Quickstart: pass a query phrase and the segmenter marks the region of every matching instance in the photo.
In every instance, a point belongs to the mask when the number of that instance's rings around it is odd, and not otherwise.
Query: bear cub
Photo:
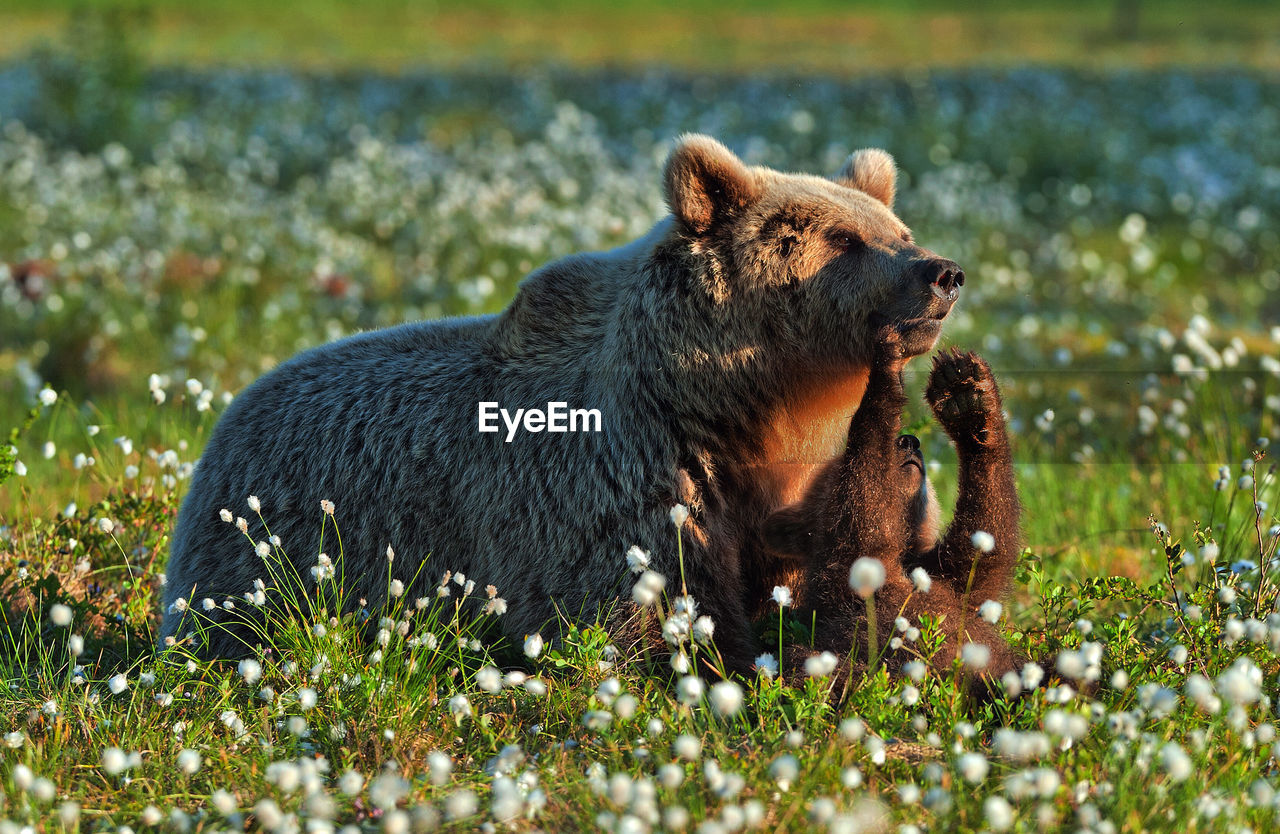
[[[867,391],[850,424],[845,452],[822,472],[800,502],[772,513],[764,525],[765,540],[781,557],[799,560],[805,568],[797,606],[803,616],[816,612],[813,649],[846,658],[854,646],[854,673],[866,669],[868,650],[867,606],[850,586],[850,568],[859,557],[877,558],[885,568],[884,584],[874,594],[878,654],[893,673],[914,657],[909,642],[896,650],[886,649],[898,631],[894,621],[900,616],[919,628],[921,614],[942,618],[943,643],[930,662],[937,669],[948,669],[965,642],[984,644],[991,654],[981,676],[994,681],[1021,664],[998,631],[975,611],[985,600],[999,600],[1008,589],[1020,544],[1019,505],[1000,396],[989,366],[975,354],[946,351],[934,357],[925,399],[958,450],[959,488],[953,521],[943,536],[939,534],[939,506],[926,475],[918,438],[901,432],[901,416],[907,400],[900,373],[908,358],[909,327],[886,325],[879,330]],[[995,539],[991,552],[980,553],[972,540],[979,530]],[[783,662],[794,669],[811,651],[797,646]],[[929,575],[928,591],[917,587],[911,576],[918,567]]]

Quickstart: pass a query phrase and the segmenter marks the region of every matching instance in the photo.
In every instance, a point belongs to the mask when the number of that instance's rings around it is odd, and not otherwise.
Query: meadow
[[[13,430],[0,452],[0,831],[675,830],[988,831],[1273,831],[1280,820],[1276,703],[1280,698],[1277,482],[1272,450],[1280,423],[1280,78],[1259,68],[965,68],[840,75],[557,67],[375,71],[151,67],[109,32],[91,30],[75,45],[0,64],[0,430]],[[1013,598],[983,609],[1039,666],[997,684],[992,703],[971,703],[959,682],[981,664],[906,678],[780,680],[766,659],[755,677],[714,683],[660,669],[618,651],[599,627],[582,626],[557,645],[485,641],[485,623],[459,616],[461,599],[484,593],[486,577],[444,578],[436,595],[338,619],[308,608],[253,662],[157,661],[152,652],[168,536],[188,478],[219,412],[252,378],[301,349],[366,328],[502,309],[523,274],[554,257],[632,240],[663,215],[660,164],[681,131],[712,133],[754,163],[827,174],[855,147],[886,147],[901,166],[899,212],[922,244],[963,264],[969,277],[943,342],[981,352],[1004,390],[1025,513],[1025,549]],[[917,397],[910,416],[948,506],[956,459]],[[783,610],[760,626],[763,648],[803,631]],[[340,527],[360,507],[315,508],[315,523]],[[713,655],[705,627],[684,640]],[[927,627],[914,643],[927,656],[933,635]],[[619,551],[619,581],[635,581]],[[246,495],[231,517],[256,512]]]

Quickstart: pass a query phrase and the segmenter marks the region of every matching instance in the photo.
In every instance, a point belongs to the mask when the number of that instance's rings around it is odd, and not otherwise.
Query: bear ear
[[[812,526],[807,515],[800,506],[797,505],[780,509],[768,516],[763,525],[763,534],[766,544],[780,556],[788,560],[801,561],[807,556],[812,548]]]
[[[759,186],[754,175],[741,160],[723,145],[710,137],[697,134],[686,134],[678,140],[666,163],[664,178],[667,201],[676,219],[696,235],[704,234],[754,201],[759,196]]]
[[[837,183],[866,193],[891,208],[894,201],[896,185],[896,165],[891,155],[881,149],[863,149],[853,153],[834,179]]]

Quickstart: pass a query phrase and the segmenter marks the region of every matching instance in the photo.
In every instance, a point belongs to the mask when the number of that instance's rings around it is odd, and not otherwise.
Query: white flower
[[[664,588],[666,580],[663,575],[651,570],[644,570],[633,587],[632,593],[633,601],[642,608],[652,607],[657,603],[659,596]]]
[[[677,529],[681,529],[689,517],[689,512],[687,507],[682,504],[676,504],[671,509],[669,515],[671,521]]]
[[[543,650],[544,646],[544,641],[539,632],[534,634],[525,636],[523,647],[524,654],[530,658],[537,658]]]
[[[199,771],[202,764],[202,757],[197,751],[190,749],[182,749],[177,756],[177,763],[180,770],[185,774],[192,775]]]
[[[772,593],[772,600],[778,604],[781,609],[792,605],[792,595],[790,589],[786,586],[774,586]]]
[[[98,528],[104,533],[110,535],[113,531],[115,527],[114,522],[109,518],[104,517],[98,519],[97,524]]]
[[[838,658],[831,651],[824,651],[819,654],[812,655],[805,660],[805,671],[808,676],[814,678],[825,677],[833,673],[838,664]]]
[[[44,387],[39,392],[38,397],[41,404],[46,407],[54,405],[58,399],[58,395],[56,391],[48,387]]]
[[[124,751],[117,747],[109,747],[103,750],[102,757],[102,766],[104,771],[109,775],[117,775],[125,770],[129,765],[129,758]]]
[[[987,825],[993,832],[1003,832],[1008,830],[1013,826],[1014,812],[1012,806],[1004,797],[993,795],[988,797],[984,802],[983,809]]]
[[[777,675],[779,668],[778,660],[770,653],[765,653],[758,656],[755,660],[754,664],[758,673],[768,678],[772,678]]]
[[[25,742],[25,737],[21,731],[12,731],[4,736],[5,744],[9,747],[15,749],[22,747]]]
[[[686,676],[677,681],[677,696],[680,701],[686,705],[691,706],[697,703],[702,697],[704,690],[704,685],[701,679],[695,676]]]
[[[639,546],[632,545],[626,553],[626,560],[629,568],[632,573],[640,574],[650,567],[650,553],[641,549]]]
[[[464,695],[459,694],[451,698],[448,704],[449,711],[457,718],[469,716],[473,713],[470,702]]]
[[[991,656],[991,650],[987,645],[979,643],[969,642],[964,644],[961,651],[961,659],[966,668],[975,671],[980,671],[988,666]]]
[[[975,532],[971,537],[971,542],[974,548],[985,554],[993,551],[996,543],[994,536],[987,532],[979,530]]]
[[[402,596],[405,590],[403,582],[399,578],[391,581],[389,588],[389,593],[392,598],[398,598]]]
[[[255,659],[247,658],[240,661],[238,668],[239,673],[247,684],[252,685],[256,683],[261,679],[262,673],[262,668],[260,663]]]
[[[740,686],[735,682],[726,680],[717,683],[711,687],[709,699],[714,710],[721,715],[727,717],[736,714],[743,704],[743,692]]]
[[[860,557],[853,564],[850,570],[849,579],[850,586],[858,596],[865,600],[869,598],[884,585],[886,574],[884,564],[878,559],[866,557]]]
[[[957,767],[964,779],[973,784],[977,784],[987,777],[990,765],[986,757],[979,753],[969,752],[961,755],[957,761]]]
[[[709,644],[714,636],[715,624],[711,617],[704,615],[697,618],[694,622],[692,628],[692,635],[694,640],[701,644]]]
[[[13,464],[13,471],[16,476],[20,477],[24,477],[28,474],[28,469],[25,463],[20,460],[15,460]],[[74,516],[74,511],[70,514]]]
[[[222,521],[226,523],[233,523],[233,515],[227,508],[223,508],[219,510],[219,515]]]
[[[1160,751],[1161,766],[1168,775],[1171,781],[1178,782],[1186,781],[1194,772],[1193,764],[1183,748],[1176,743],[1170,741]]]
[[[256,495],[250,495],[247,500],[248,506],[253,512],[258,513],[261,511],[261,503],[259,499]]]
[[[680,734],[673,742],[673,751],[677,757],[689,761],[695,761],[699,758],[702,748],[702,743],[700,738],[689,734]]]
[[[502,685],[502,676],[500,670],[492,666],[485,666],[478,670],[475,675],[476,686],[483,691],[491,693],[496,693],[501,691]]]
[[[318,699],[318,694],[316,690],[310,687],[304,687],[298,691],[298,701],[300,709],[307,712],[316,706]]]
[[[979,612],[982,619],[991,624],[997,623],[1002,614],[1003,608],[1000,602],[991,600],[987,600],[979,607]]]
[[[916,591],[923,593],[927,593],[931,590],[932,581],[927,572],[923,567],[916,567],[911,572],[910,577]]]
[[[114,694],[119,695],[128,689],[128,682],[125,674],[117,674],[108,679],[108,688]]]
[[[1081,652],[1068,649],[1061,651],[1055,663],[1057,671],[1065,677],[1074,680],[1080,680],[1084,678],[1088,666]]]
[[[59,603],[54,605],[50,608],[50,620],[55,626],[62,627],[68,627],[72,624],[73,616],[72,609],[64,604]]]
[[[783,754],[772,762],[769,769],[770,774],[775,780],[782,791],[787,791],[799,774],[799,762],[793,754]]]
[[[335,512],[335,505],[333,501],[326,499],[321,499],[320,504],[323,512],[329,516],[333,516]]]

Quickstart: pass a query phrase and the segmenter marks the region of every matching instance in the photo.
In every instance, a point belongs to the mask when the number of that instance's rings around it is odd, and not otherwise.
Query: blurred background
[[[1280,393],[1280,5],[1263,1],[1032,0],[979,4],[813,0],[791,2],[410,2],[406,0],[251,2],[4,0],[0,4],[0,430],[21,425],[44,385],[64,394],[55,407],[13,443],[27,475],[0,486],[0,518],[73,511],[113,491],[167,490],[176,495],[224,403],[257,375],[300,349],[359,330],[422,318],[501,310],[526,271],[562,254],[617,245],[640,234],[664,213],[658,173],[673,138],[684,130],[713,133],[751,162],[827,174],[855,147],[886,147],[903,170],[898,211],[923,244],[962,263],[971,279],[945,339],[985,354],[1005,386],[1028,516],[1028,543],[1060,572],[1137,574],[1153,564],[1147,516],[1183,526],[1197,521],[1243,537],[1254,521],[1250,455],[1277,435]],[[949,447],[914,408],[945,491],[955,468]]]

